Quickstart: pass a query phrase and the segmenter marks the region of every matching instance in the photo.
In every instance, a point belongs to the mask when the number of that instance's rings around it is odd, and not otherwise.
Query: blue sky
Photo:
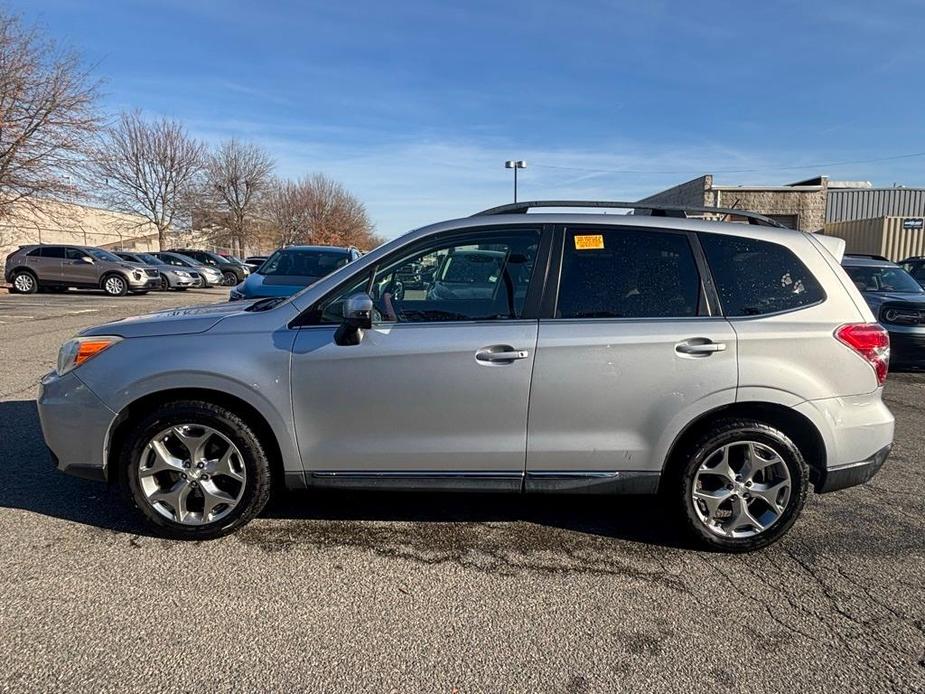
[[[636,198],[708,171],[724,184],[784,183],[819,174],[891,184],[925,185],[925,156],[873,160],[925,152],[925,43],[918,34],[925,23],[925,2],[909,1],[805,0],[768,2],[612,1],[522,0],[454,2],[163,0],[156,2],[136,0],[11,0],[5,4],[82,52],[105,81],[105,107],[110,113],[137,107],[183,120],[191,132],[212,143],[233,136],[257,141],[273,153],[280,175],[297,176],[319,170],[338,179],[364,201],[381,234],[390,237],[410,228],[511,200],[511,177],[502,162],[513,157],[529,162],[519,181],[521,198]]]

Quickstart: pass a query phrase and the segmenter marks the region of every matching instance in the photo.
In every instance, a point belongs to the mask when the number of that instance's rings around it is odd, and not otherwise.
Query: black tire
[[[792,526],[802,511],[808,491],[809,468],[800,450],[784,432],[759,420],[749,419],[727,419],[718,421],[690,447],[677,470],[675,480],[670,480],[667,493],[683,524],[693,540],[703,547],[724,552],[746,552],[764,548],[780,539]],[[786,467],[790,480],[790,493],[784,509],[765,530],[748,537],[724,537],[707,528],[696,508],[693,496],[697,470],[724,445],[746,441],[756,442],[772,449],[780,458]],[[745,499],[749,497],[748,490],[744,490]]]
[[[170,289],[169,280],[165,274],[160,274],[160,291],[166,291]]]
[[[263,446],[251,427],[237,414],[221,406],[202,401],[190,400],[166,403],[144,417],[126,438],[120,454],[119,475],[121,486],[135,507],[158,534],[175,539],[192,540],[206,540],[215,539],[233,532],[247,523],[260,513],[269,499],[272,479],[270,464]],[[246,470],[246,479],[240,501],[229,514],[212,523],[191,526],[179,523],[158,513],[147,500],[134,469],[149,441],[167,427],[181,424],[201,424],[217,430],[237,446]]]
[[[118,273],[109,273],[102,278],[100,285],[104,292],[109,296],[118,297],[125,296],[128,292],[129,287],[128,282],[125,277]]]
[[[13,273],[11,280],[11,292],[25,294],[33,294],[37,292],[39,288],[39,283],[37,278],[30,270],[18,270]]]
[[[239,281],[237,276],[234,272],[230,271],[223,271],[223,286],[235,286]]]

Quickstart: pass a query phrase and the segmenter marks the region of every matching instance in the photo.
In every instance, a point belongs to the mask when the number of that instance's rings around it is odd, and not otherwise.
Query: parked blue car
[[[230,291],[230,301],[276,297],[288,297],[350,262],[360,257],[360,252],[354,247],[313,246],[290,246],[276,251],[252,274]]]
[[[902,267],[879,256],[846,255],[841,263],[855,285],[861,292],[877,319],[888,330],[890,337],[890,362],[892,367],[925,367],[925,289]]]

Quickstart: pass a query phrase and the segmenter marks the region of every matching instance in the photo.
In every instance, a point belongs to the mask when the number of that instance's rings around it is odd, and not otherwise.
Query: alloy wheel
[[[738,441],[720,447],[708,455],[696,471],[692,494],[694,507],[699,521],[711,532],[723,538],[743,538],[756,536],[764,532],[778,521],[787,509],[791,498],[792,482],[789,468],[780,454],[768,445],[755,441]]]
[[[152,438],[144,449],[136,467],[139,485],[147,501],[155,511],[171,521],[185,525],[203,525],[218,521],[230,514],[242,499],[246,484],[246,471],[240,451],[228,437],[213,428],[198,424],[183,424],[169,427]]]
[[[104,286],[104,290],[111,295],[121,295],[125,290],[125,281],[120,277],[116,276],[112,276],[106,279]]]

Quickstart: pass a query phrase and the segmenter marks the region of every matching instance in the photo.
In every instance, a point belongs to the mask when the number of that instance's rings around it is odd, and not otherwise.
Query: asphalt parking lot
[[[111,299],[92,293],[19,296],[0,291],[0,614],[0,691],[265,690],[404,692],[791,691],[925,692],[925,374],[891,374],[885,393],[898,422],[895,449],[884,470],[865,486],[810,500],[801,520],[784,540],[764,552],[736,557],[688,549],[655,501],[620,498],[522,498],[501,496],[315,493],[288,494],[274,500],[264,515],[238,534],[210,543],[175,543],[149,536],[113,489],[54,472],[45,455],[35,408],[38,378],[54,366],[58,345],[82,327],[141,312],[223,299],[226,289]]]

